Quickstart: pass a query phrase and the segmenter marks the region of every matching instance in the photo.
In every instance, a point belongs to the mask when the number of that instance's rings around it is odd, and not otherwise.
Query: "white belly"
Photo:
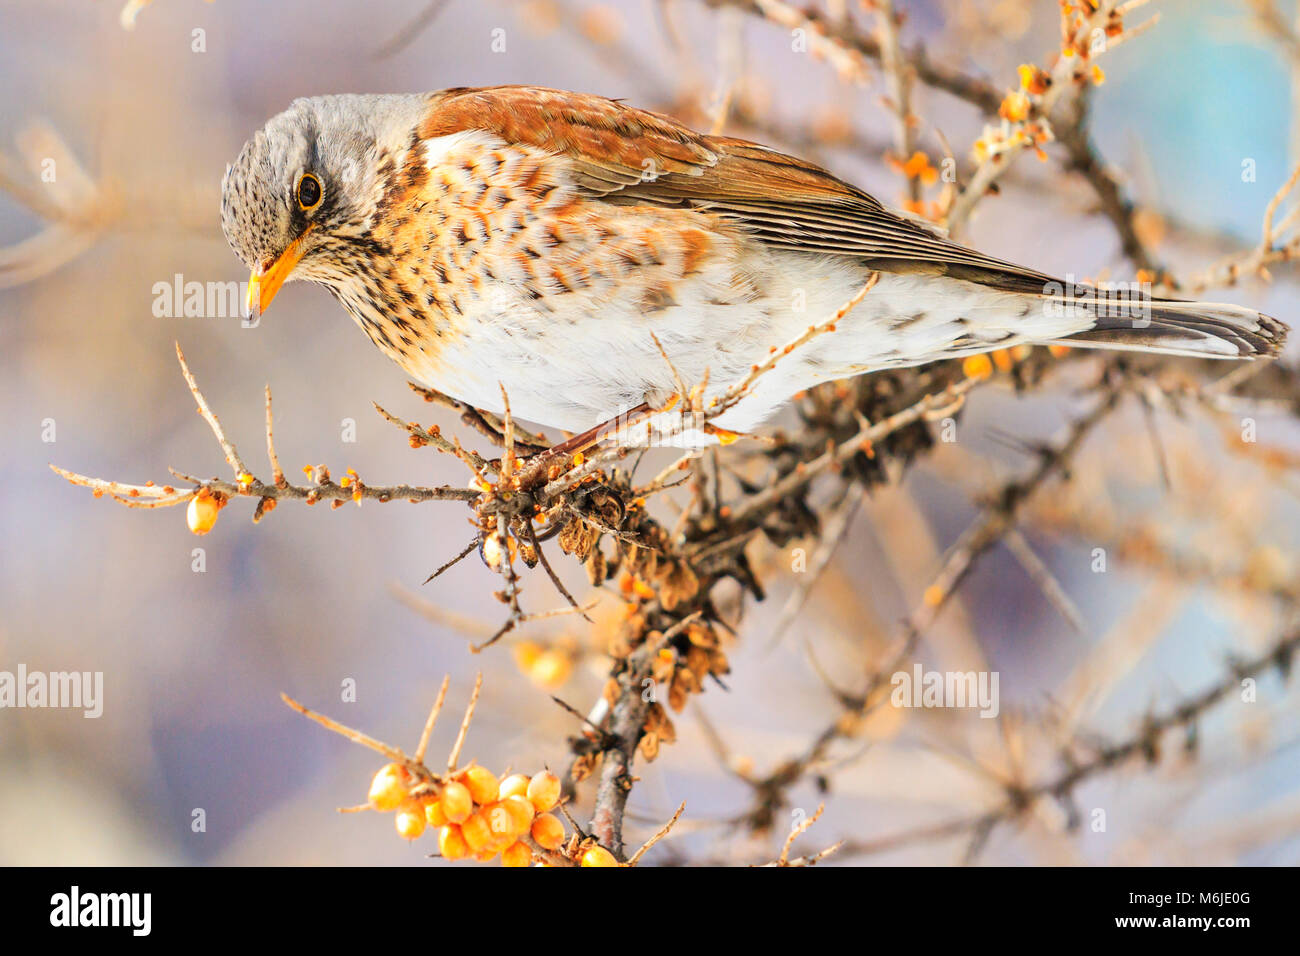
[[[603,423],[646,400],[661,401],[677,389],[656,339],[689,388],[708,378],[707,396],[719,395],[745,378],[753,367],[813,325],[825,323],[859,291],[869,274],[849,259],[765,250],[748,254],[763,261],[745,262],[758,293],[747,299],[726,301],[725,293],[704,283],[677,291],[674,305],[647,314],[616,300],[549,312],[521,302],[487,304],[467,314],[463,334],[439,353],[437,363],[407,369],[428,384],[487,410],[502,412],[501,385],[505,386],[516,417],[575,432]],[[1024,342],[1049,341],[1087,327],[1075,320],[1050,317],[1031,300],[959,280],[882,274],[878,283],[834,331],[820,335],[779,361],[774,369],[759,378],[749,396],[715,421],[718,426],[738,431],[753,430],[798,391],[816,384],[883,368],[907,366]]]

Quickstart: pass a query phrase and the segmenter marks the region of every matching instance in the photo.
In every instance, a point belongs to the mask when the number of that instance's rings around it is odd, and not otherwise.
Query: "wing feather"
[[[469,129],[487,130],[505,140],[538,147],[569,159],[575,184],[586,198],[614,203],[689,207],[714,212],[774,248],[860,258],[870,267],[896,272],[947,274],[1018,292],[1040,293],[1049,276],[963,247],[928,227],[886,208],[875,198],[816,165],[749,141],[701,134],[664,115],[638,109],[604,97],[523,86],[444,90],[431,96],[430,110],[418,133],[428,138]]]

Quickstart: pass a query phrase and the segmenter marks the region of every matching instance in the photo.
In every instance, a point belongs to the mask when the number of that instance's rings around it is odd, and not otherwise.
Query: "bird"
[[[251,137],[225,171],[221,208],[223,234],[250,273],[246,317],[258,322],[286,280],[309,280],[327,288],[376,346],[417,382],[484,410],[579,434],[636,409],[669,407],[688,382],[703,408],[730,394],[712,425],[717,434],[751,433],[796,394],[820,383],[1028,344],[1128,350],[1198,358],[1251,359],[1277,356],[1289,329],[1276,319],[1241,306],[1129,295],[1061,279],[966,248],[920,218],[894,210],[819,166],[751,141],[694,131],[671,117],[601,96],[529,86],[496,86],[416,94],[326,95],[298,99]],[[807,340],[755,375],[774,353],[803,336]],[[831,331],[804,333],[843,312]]]

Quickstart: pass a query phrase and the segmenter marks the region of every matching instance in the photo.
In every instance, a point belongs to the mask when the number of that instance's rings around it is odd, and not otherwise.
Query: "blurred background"
[[[246,459],[263,474],[263,385],[274,389],[278,453],[288,473],[312,463],[357,470],[369,483],[463,484],[463,467],[429,449],[414,451],[370,404],[464,435],[454,415],[426,406],[321,288],[291,285],[255,330],[237,317],[158,317],[155,283],[247,279],[219,231],[220,176],[249,134],[299,95],[525,83],[605,93],[709,127],[721,90],[730,90],[731,131],[806,155],[895,205],[904,202],[880,71],[849,81],[823,59],[792,51],[790,30],[745,10],[691,0],[450,0],[355,4],[334,0],[155,0],[124,30],[121,0],[0,0],[0,147],[7,190],[0,204],[0,670],[104,672],[103,716],[60,710],[0,709],[0,864],[437,864],[428,838],[408,847],[380,814],[338,815],[333,808],[360,803],[379,759],[289,712],[280,691],[388,742],[412,749],[442,675],[451,674],[450,710],[462,707],[480,667],[486,684],[465,753],[492,768],[563,769],[576,722],[549,699],[553,692],[585,712],[609,670],[582,622],[559,617],[511,636],[557,652],[544,675],[507,643],[472,657],[466,644],[504,619],[495,576],[473,555],[426,588],[420,582],[469,540],[463,505],[447,502],[310,508],[288,501],[254,528],[247,502],[234,502],[207,537],[192,536],[179,509],[131,511],[64,483],[47,464],[126,482],[165,481],[168,466],[203,476],[227,469],[178,372],[172,342],[180,342],[200,385]],[[1228,447],[1236,422],[1158,406],[1149,417],[1134,403],[1087,440],[1067,489],[1052,488],[1027,512],[1023,535],[1077,607],[1085,625],[1074,629],[1008,548],[990,553],[925,638],[927,666],[1000,671],[1002,719],[884,708],[837,752],[828,795],[811,778],[791,791],[792,811],[828,810],[801,846],[884,840],[842,862],[959,863],[970,838],[889,839],[979,811],[999,794],[993,781],[1024,769],[1033,780],[1056,772],[1048,716],[1068,710],[1082,734],[1122,741],[1143,719],[1223,680],[1230,658],[1256,655],[1296,622],[1300,429],[1284,408],[1253,410],[1260,444],[1279,451],[1269,467]],[[784,551],[756,552],[770,599],[747,608],[727,690],[712,686],[676,718],[679,740],[638,771],[627,838],[635,846],[686,800],[683,824],[647,861],[763,861],[781,839],[727,824],[748,809],[753,795],[725,766],[763,770],[804,749],[837,710],[823,677],[856,687],[976,512],[975,496],[1034,463],[998,436],[1047,441],[1079,407],[1067,373],[1056,387],[1019,397],[1006,386],[977,391],[962,414],[960,436],[863,504],[807,603],[772,640],[794,582]],[[1139,207],[1140,234],[1175,274],[1193,274],[1258,242],[1265,209],[1296,163],[1295,60],[1253,2],[1152,3],[1162,21],[1103,60],[1107,80],[1092,93],[1093,139]],[[1106,810],[1105,832],[1069,831],[1056,803],[992,835],[979,858],[984,863],[1295,863],[1300,857],[1297,690],[1270,671],[1250,704],[1234,691],[1198,725],[1199,748],[1097,774],[1074,795],[1080,811]],[[1114,229],[1051,144],[1044,164],[1027,155],[978,208],[964,238],[985,251],[1057,274],[1132,279]],[[923,41],[931,59],[1011,90],[1019,63],[1043,63],[1060,42],[1057,0],[902,0],[904,47]],[[939,163],[941,133],[964,164],[986,120],[959,99],[917,86],[920,147]],[[1284,266],[1216,295],[1297,322],[1295,273]],[[1166,560],[1121,561],[1117,541],[1137,531],[1199,565],[1200,575],[1177,574]],[[542,574],[530,575],[524,596],[532,610],[562,603]],[[456,720],[444,720],[431,753],[449,747]],[[584,574],[566,557],[560,573],[578,590]],[[1108,548],[1107,571],[1093,571],[1095,547]],[[1278,4],[1281,26],[1295,23],[1294,4]],[[42,181],[42,160],[55,159],[56,182]],[[421,614],[395,587],[432,605]]]

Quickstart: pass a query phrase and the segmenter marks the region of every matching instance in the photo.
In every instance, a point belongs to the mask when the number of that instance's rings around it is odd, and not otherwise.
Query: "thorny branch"
[[[1040,461],[1025,477],[1006,483],[989,496],[978,517],[955,544],[929,586],[923,592],[921,604],[906,619],[886,661],[875,669],[861,692],[834,691],[845,712],[834,719],[816,737],[805,752],[785,762],[765,776],[741,775],[755,791],[755,804],[742,819],[753,828],[767,829],[777,810],[787,804],[786,792],[810,770],[824,762],[833,743],[855,736],[868,712],[884,702],[880,692],[888,683],[890,676],[903,666],[934,621],[972,571],[978,559],[1014,530],[1021,508],[1048,479],[1064,473],[1085,439],[1116,407],[1121,393],[1114,385],[1103,385],[1103,396],[1094,409],[1071,425],[1067,438],[1058,446],[1036,449]]]
[[[1184,699],[1171,708],[1142,717],[1133,735],[1117,743],[1088,746],[1076,740],[1059,754],[1062,770],[1034,783],[1006,782],[1003,803],[989,811],[881,838],[845,841],[840,850],[844,856],[876,854],[917,843],[968,835],[972,838],[965,858],[972,863],[998,825],[1023,820],[1044,799],[1055,800],[1066,809],[1070,828],[1078,826],[1081,820],[1072,799],[1075,790],[1084,782],[1127,765],[1139,759],[1150,765],[1159,762],[1165,749],[1163,742],[1170,732],[1183,731],[1183,748],[1194,752],[1198,739],[1195,728],[1207,712],[1239,690],[1243,681],[1273,672],[1289,677],[1296,654],[1300,649],[1300,629],[1278,638],[1270,648],[1250,659],[1233,661],[1222,678],[1201,692]]]
[[[324,465],[305,467],[304,471],[313,481],[308,485],[294,485],[284,477],[274,445],[270,388],[266,389],[266,443],[272,478],[269,483],[256,478],[245,464],[200,390],[178,343],[176,350],[182,373],[197,404],[199,412],[212,430],[234,474],[234,480],[201,479],[171,469],[173,477],[192,487],[181,488],[169,483],[137,485],[86,476],[51,465],[52,469],[71,483],[90,488],[97,497],[105,495],[129,507],[151,509],[185,504],[205,493],[221,507],[232,498],[244,496],[258,500],[253,519],[257,522],[281,500],[300,500],[310,505],[329,500],[336,508],[349,501],[375,500],[384,503],[398,499],[419,502],[433,500],[473,500],[479,493],[471,489],[445,487],[395,486],[369,486],[352,473],[336,483]],[[419,426],[406,425],[425,435]]]

